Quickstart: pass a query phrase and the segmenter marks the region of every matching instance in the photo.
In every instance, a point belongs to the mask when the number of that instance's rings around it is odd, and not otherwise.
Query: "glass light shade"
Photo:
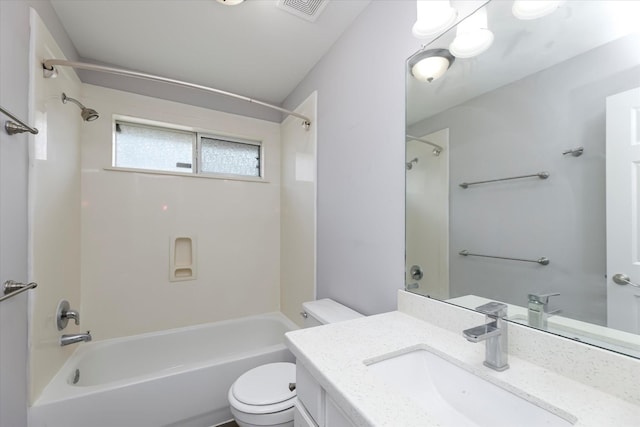
[[[412,75],[417,79],[421,81],[430,82],[442,76],[446,72],[450,65],[450,61],[446,58],[441,56],[430,56],[422,59],[412,66],[411,71]]]
[[[562,1],[554,0],[516,0],[513,5],[512,12],[517,19],[528,20],[536,19],[553,13],[559,6]]]
[[[449,27],[454,23],[457,16],[457,10],[451,7],[449,0],[417,0],[417,19],[412,28],[413,36],[419,39],[425,39],[436,35]]]
[[[458,24],[457,28],[456,37],[449,47],[450,52],[456,57],[461,58],[468,58],[476,56],[487,50],[492,44],[494,40],[494,34],[488,29],[486,8],[482,8]]]

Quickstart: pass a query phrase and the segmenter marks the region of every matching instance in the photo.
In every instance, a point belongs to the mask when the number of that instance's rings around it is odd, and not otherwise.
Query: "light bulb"
[[[528,20],[536,19],[553,13],[559,6],[562,1],[555,0],[515,0],[511,11],[517,19]]]
[[[417,0],[417,19],[412,28],[412,32],[415,37],[419,39],[426,39],[436,35],[449,27],[454,23],[457,16],[457,11],[450,6],[449,0]]]
[[[487,50],[492,44],[494,40],[494,35],[488,28],[486,7],[478,10],[473,14],[458,24],[454,41],[450,44],[449,49],[454,56],[460,58],[468,58],[476,56]]]

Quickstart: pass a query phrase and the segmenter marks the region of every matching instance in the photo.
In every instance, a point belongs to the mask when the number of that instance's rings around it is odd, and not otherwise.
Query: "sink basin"
[[[556,412],[563,413],[564,418],[551,412],[524,398],[470,372],[466,369],[443,358],[428,350],[418,349],[374,363],[368,364],[368,370],[381,380],[421,406],[443,426],[462,427],[528,427],[569,427],[576,421],[575,417],[556,408]]]

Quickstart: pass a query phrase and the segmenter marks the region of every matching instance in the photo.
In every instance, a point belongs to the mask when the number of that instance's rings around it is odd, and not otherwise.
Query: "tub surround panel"
[[[83,101],[101,113],[100,120],[82,125],[82,304],[83,324],[92,330],[95,341],[238,317],[279,310],[280,256],[278,249],[280,242],[280,129],[278,124],[84,84]],[[105,170],[111,165],[113,115],[130,116],[253,140],[261,140],[265,148],[264,161],[266,182],[257,182],[162,175]],[[196,280],[169,282],[171,236],[191,236],[197,244],[196,258],[197,276]]]
[[[509,322],[509,355],[517,357],[560,375],[582,383],[640,406],[640,360],[631,357],[595,347],[547,333],[522,325]],[[436,326],[460,334],[462,330],[482,324],[485,318],[482,314],[450,304],[417,295],[404,291],[398,291],[398,310]],[[485,348],[483,343],[480,347]]]
[[[469,343],[462,336],[461,331],[453,332],[425,322],[405,313],[397,311],[345,322],[287,333],[287,343],[299,362],[304,364],[336,403],[358,426],[394,427],[400,425],[438,426],[438,421],[418,405],[372,374],[364,363],[412,348],[421,347],[432,348],[466,365],[484,377],[508,384],[526,395],[530,395],[546,403],[547,408],[569,417],[573,416],[577,418],[576,426],[600,427],[604,425],[635,426],[640,416],[640,407],[610,394],[558,374],[514,355],[510,356],[510,369],[503,372],[495,372],[483,366],[484,354],[484,345]]]
[[[282,158],[281,193],[281,215],[280,219],[281,233],[281,253],[280,258],[281,286],[280,307],[282,312],[302,327],[304,318],[299,315],[303,302],[315,300],[316,256],[316,175],[317,108],[317,93],[313,92],[295,111],[311,118],[312,124],[309,130],[305,130],[298,118],[288,116],[281,125],[281,154]]]
[[[73,346],[61,347],[59,343],[60,335],[64,333],[77,333],[87,325],[82,317],[82,324],[78,327],[71,321],[63,332],[57,330],[55,314],[59,301],[66,298],[71,304],[72,310],[80,308],[80,144],[79,131],[82,121],[76,105],[64,105],[61,100],[62,91],[73,97],[79,97],[81,90],[81,83],[72,69],[62,70],[56,79],[44,79],[40,59],[53,56],[64,59],[62,52],[36,12],[31,10],[31,41],[32,57],[30,65],[31,82],[33,93],[33,117],[31,122],[40,130],[31,140],[29,152],[29,237],[30,267],[29,280],[39,283],[38,288],[31,293],[30,350],[30,397],[32,402],[73,352]]]

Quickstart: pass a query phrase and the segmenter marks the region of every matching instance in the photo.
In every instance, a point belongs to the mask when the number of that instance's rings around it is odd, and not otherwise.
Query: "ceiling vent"
[[[278,0],[277,7],[296,16],[311,22],[315,22],[318,17],[326,6],[329,0]]]

